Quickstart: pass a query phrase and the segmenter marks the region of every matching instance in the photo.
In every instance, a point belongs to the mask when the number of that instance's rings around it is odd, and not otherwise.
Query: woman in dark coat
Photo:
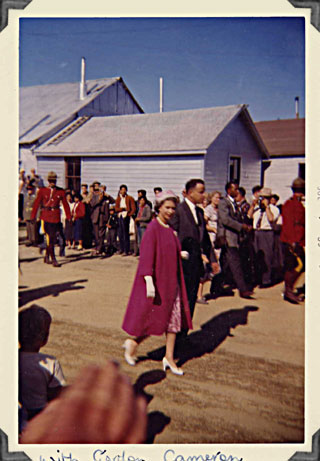
[[[159,211],[157,217],[148,226],[141,243],[139,264],[126,312],[122,327],[126,332],[135,338],[128,338],[124,344],[126,362],[134,366],[136,362],[135,354],[138,344],[151,335],[161,335],[166,332],[166,353],[163,359],[163,367],[165,371],[168,366],[174,374],[182,375],[183,371],[177,367],[174,361],[174,350],[176,335],[182,329],[192,329],[192,324],[183,275],[180,253],[181,249],[179,241],[174,232],[168,223],[175,211],[177,198],[171,190],[158,195],[156,203]]]

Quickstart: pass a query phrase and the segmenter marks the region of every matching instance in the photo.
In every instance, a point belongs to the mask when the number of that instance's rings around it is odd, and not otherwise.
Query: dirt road
[[[126,336],[120,328],[138,261],[133,257],[114,256],[107,259],[91,259],[88,251],[81,253],[70,249],[64,258],[60,258],[61,269],[46,265],[36,248],[27,248],[20,241],[19,250],[22,273],[19,280],[19,306],[25,306],[36,303],[48,309],[53,318],[49,342],[43,350],[59,358],[69,384],[83,366],[92,362],[101,364],[110,358],[118,360],[137,388],[148,399],[149,429],[148,442],[155,443],[251,443],[302,442],[304,435],[304,305],[295,306],[283,301],[281,296],[282,284],[266,289],[256,289],[254,300],[243,300],[237,295],[210,301],[208,305],[196,305],[194,329],[189,335],[188,344],[180,357],[185,373],[182,377],[161,370],[164,337],[151,337],[139,347],[140,361],[134,368],[125,363],[121,346]]]

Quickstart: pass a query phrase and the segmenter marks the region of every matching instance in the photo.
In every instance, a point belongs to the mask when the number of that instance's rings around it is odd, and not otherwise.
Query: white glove
[[[144,277],[146,284],[146,292],[147,298],[154,298],[155,296],[155,287],[153,281],[152,276],[146,276]]]
[[[189,252],[185,251],[181,251],[180,254],[181,254],[181,258],[187,260],[189,259]]]

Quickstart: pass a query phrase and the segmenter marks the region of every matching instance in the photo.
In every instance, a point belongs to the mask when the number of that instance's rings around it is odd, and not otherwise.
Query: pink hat
[[[155,200],[157,205],[163,204],[162,203],[166,200],[171,199],[175,201],[176,203],[178,200],[178,198],[176,194],[171,190],[165,190],[167,191],[163,191],[158,194],[157,195]]]

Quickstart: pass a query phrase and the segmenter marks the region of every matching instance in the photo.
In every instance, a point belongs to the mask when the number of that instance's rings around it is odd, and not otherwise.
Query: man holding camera
[[[260,190],[259,197],[253,200],[248,212],[248,217],[253,219],[254,237],[254,246],[256,254],[257,270],[257,274],[260,284],[260,288],[266,288],[272,286],[272,281],[271,276],[272,268],[273,252],[274,238],[273,223],[276,222],[279,216],[280,212],[279,208],[271,204],[270,201],[272,194],[271,189],[265,187]]]

